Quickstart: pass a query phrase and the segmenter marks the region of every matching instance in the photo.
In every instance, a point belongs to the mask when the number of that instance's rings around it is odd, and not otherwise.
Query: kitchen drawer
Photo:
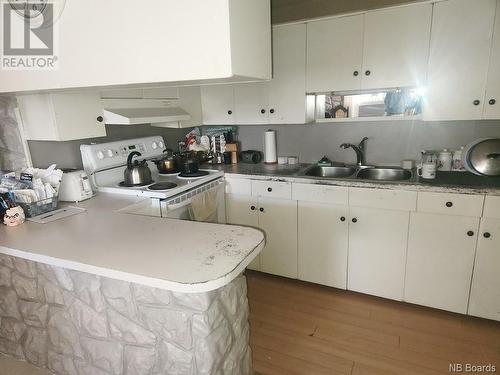
[[[270,181],[252,180],[251,183],[252,196],[275,198],[286,199],[291,199],[292,196],[291,191],[291,183],[286,182]]]
[[[500,196],[486,196],[485,199],[483,216],[486,217],[491,218],[495,218],[500,219]]]
[[[233,178],[227,178],[226,176],[225,187],[225,192],[228,194],[251,195],[251,180],[247,179]]]
[[[310,184],[292,183],[292,199],[295,200],[335,204],[344,205],[348,205],[348,187],[342,187],[317,184]]]
[[[417,193],[412,191],[384,189],[362,188],[349,188],[349,206],[356,206],[374,208],[379,208],[392,210],[413,211],[416,209]]]
[[[481,217],[483,208],[484,195],[457,194],[447,193],[419,192],[418,194],[417,211],[422,212],[475,217]]]

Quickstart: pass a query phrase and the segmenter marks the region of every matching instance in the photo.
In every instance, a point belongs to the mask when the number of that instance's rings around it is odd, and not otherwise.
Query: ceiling
[[[416,2],[424,0],[271,0],[272,16],[272,23],[274,24],[326,16],[365,10],[381,8],[391,6]]]

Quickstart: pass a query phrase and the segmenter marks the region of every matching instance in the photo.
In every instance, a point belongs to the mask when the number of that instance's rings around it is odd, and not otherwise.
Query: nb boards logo
[[[0,68],[8,70],[52,70],[57,68],[57,64],[58,58],[56,54],[56,31],[54,19],[54,4],[46,0],[30,1],[4,0],[0,0],[2,15],[1,13],[2,26],[1,30],[2,34],[2,51]]]

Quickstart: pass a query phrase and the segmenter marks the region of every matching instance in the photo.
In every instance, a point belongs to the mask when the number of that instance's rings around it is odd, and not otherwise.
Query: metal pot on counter
[[[140,152],[134,151],[128,155],[127,162],[127,167],[124,172],[124,179],[123,186],[138,186],[150,184],[153,182],[152,179],[151,172],[147,164],[146,160],[139,161],[137,160],[132,161],[134,156],[142,156]]]
[[[467,145],[463,153],[464,161],[464,165],[467,170],[472,173],[480,176],[499,177],[500,175],[500,138],[483,138],[474,141]]]
[[[151,160],[155,163],[160,174],[168,174],[175,173],[179,171],[178,167],[177,156],[173,154],[173,150],[165,149],[163,152],[165,156],[160,159],[157,159]]]

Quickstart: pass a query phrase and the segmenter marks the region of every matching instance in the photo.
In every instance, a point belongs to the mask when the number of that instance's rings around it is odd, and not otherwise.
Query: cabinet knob
[[[264,212],[264,208],[262,207],[260,207],[259,210],[260,212]]]
[[[98,116],[97,119],[98,122],[103,122],[103,117],[102,116]]]
[[[490,238],[491,236],[492,235],[488,232],[484,232],[483,237],[486,238]]]
[[[229,110],[227,111],[228,115],[232,115],[232,110]]]
[[[467,234],[470,238],[471,237],[474,235],[474,232],[472,231],[468,231]]]
[[[357,222],[357,218],[352,218],[352,222],[355,223]]]
[[[452,207],[453,206],[453,202],[449,201],[445,203],[446,207]]]
[[[480,100],[477,100],[477,99],[473,101],[473,103],[476,107],[477,106],[480,104]]]
[[[353,76],[358,76],[359,74],[359,73],[357,70],[353,72]]]
[[[270,112],[272,115],[275,111],[275,109],[273,108],[272,109],[271,107]]]
[[[366,70],[365,73],[366,76],[368,76],[372,73],[371,72],[370,70]]]
[[[341,219],[340,220],[343,222],[347,219],[343,216],[339,218]]]
[[[496,100],[494,99],[490,99],[489,102],[490,105],[494,105],[496,102]]]
[[[272,192],[272,188],[270,187],[268,187],[267,190],[268,192]]]
[[[256,208],[253,204],[250,208],[252,211],[256,209]]]
[[[265,109],[261,109],[260,113],[261,111],[261,114],[264,114],[266,112]]]

